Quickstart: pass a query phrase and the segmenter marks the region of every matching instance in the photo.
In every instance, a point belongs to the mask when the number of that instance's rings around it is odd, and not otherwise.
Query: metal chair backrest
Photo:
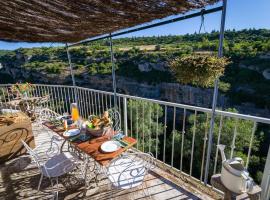
[[[42,105],[48,102],[50,98],[50,97],[51,96],[48,95],[44,96],[40,99],[39,104],[40,105]]]
[[[115,159],[111,161],[110,165],[108,167],[108,174],[106,175],[113,177],[113,173],[109,173],[111,171],[115,172],[116,170],[119,174],[118,180],[114,180],[115,182],[124,181],[126,178],[133,185],[140,176],[142,180],[148,173],[148,172],[152,167],[154,163],[154,158],[151,153],[133,152],[135,153],[131,153],[123,154],[122,156]],[[115,170],[110,170],[111,167],[117,169]],[[126,177],[125,177],[128,173],[129,175],[130,176]],[[119,166],[121,166],[120,168],[119,170]]]
[[[60,116],[59,114],[47,108],[44,108],[40,110],[38,116],[38,121],[42,121],[40,122],[48,120],[53,119]]]
[[[109,113],[109,117],[112,121],[112,126],[113,130],[117,132],[121,130],[121,116],[120,114],[116,109],[112,108],[113,109],[109,109],[108,112]]]
[[[38,167],[40,170],[42,166],[41,164],[41,160],[37,154],[31,149],[25,141],[21,140],[22,143],[26,149],[28,153],[32,158]]]

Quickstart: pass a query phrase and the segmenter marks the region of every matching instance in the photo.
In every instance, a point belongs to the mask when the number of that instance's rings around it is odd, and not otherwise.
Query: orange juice
[[[63,123],[65,131],[66,130],[68,130],[68,127],[67,120],[64,120]]]
[[[77,121],[79,118],[79,111],[76,103],[72,103],[71,108],[72,109],[71,112],[72,119],[73,121]]]

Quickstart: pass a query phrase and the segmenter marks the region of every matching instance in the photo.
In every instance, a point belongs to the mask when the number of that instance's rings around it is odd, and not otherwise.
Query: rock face
[[[270,69],[267,69],[263,71],[263,75],[265,79],[270,80]]]
[[[134,96],[138,96],[147,98],[163,100],[164,101],[184,104],[208,108],[211,108],[212,101],[213,89],[207,89],[194,87],[186,85],[181,85],[177,83],[167,83],[165,82],[153,85],[147,83],[137,82],[136,80],[124,77],[116,76],[117,84],[117,92]],[[19,65],[8,67],[3,64],[3,68],[0,69],[0,73],[8,74],[16,81],[24,81],[26,80],[35,83],[66,85],[71,85],[72,83],[69,70],[67,69],[59,74],[50,74],[40,71],[33,71],[23,68]],[[110,75],[101,75],[89,76],[88,72],[80,71],[75,71],[76,83],[79,86],[91,88],[99,90],[112,91],[112,79]],[[249,106],[250,110],[246,110],[246,105],[240,105],[236,107],[240,113],[249,114],[251,111],[257,115],[268,117],[270,112],[267,110],[258,109],[254,106]],[[231,107],[229,100],[223,93],[219,93],[218,98],[218,107],[226,108]],[[152,65],[148,63],[149,70],[155,69]],[[162,66],[166,66],[163,63]]]
[[[241,68],[243,68],[255,71],[263,75],[264,78],[268,80],[270,79],[270,68],[262,70],[262,68],[261,70],[258,66],[252,65],[246,65],[242,63],[240,63],[239,66]],[[264,55],[260,55],[260,58],[266,59],[270,59],[270,54],[266,54]]]
[[[177,83],[163,83],[152,85],[145,83],[140,83],[133,79],[118,76],[116,77],[117,83],[117,91],[120,93],[148,98],[157,99],[172,102],[207,107],[211,106],[213,90],[211,89],[203,89],[185,85],[181,85]],[[5,67],[0,71],[4,73],[10,74],[15,81],[24,80],[30,80],[34,83],[55,84],[67,84],[71,85],[71,79],[69,71],[65,71],[60,74],[48,74],[44,72],[40,72],[28,70],[24,69],[20,67],[13,67],[11,68]],[[86,73],[82,72],[79,78],[76,78],[76,84],[80,86],[101,90],[112,91],[112,79],[110,75],[100,75],[90,76]],[[223,106],[226,104],[227,100],[224,95],[220,94],[219,97],[219,106]]]
[[[259,58],[264,59],[270,59],[270,53],[268,51],[268,53],[260,55]]]
[[[165,101],[185,104],[199,106],[209,108],[211,107],[212,101],[213,89],[203,89],[190,86],[186,85],[181,85],[177,83],[162,83],[154,85],[150,85],[146,83],[140,83],[132,79],[117,76],[117,91],[120,93],[154,99],[157,99]],[[92,76],[88,78],[88,82],[84,82],[83,86],[95,89],[103,90],[108,91],[112,91],[112,80],[110,76]],[[226,106],[227,102],[227,98],[221,93],[218,100],[218,106]]]
[[[149,63],[141,63],[143,64],[138,64],[138,69],[142,72],[147,72],[151,71],[151,67],[150,67]]]
[[[167,71],[168,69],[167,64],[164,62],[153,63],[149,62],[145,62],[143,63],[139,63],[138,65],[138,69],[142,72],[148,72],[153,70],[162,71]]]

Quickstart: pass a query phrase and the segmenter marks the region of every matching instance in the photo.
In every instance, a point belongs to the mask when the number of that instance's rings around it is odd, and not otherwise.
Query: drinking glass
[[[86,124],[84,123],[82,123],[80,131],[81,131],[82,136],[83,140],[85,140],[87,136],[86,135]]]
[[[71,106],[71,113],[72,119],[74,122],[78,120],[79,118],[79,112],[78,107],[76,103],[72,103]]]

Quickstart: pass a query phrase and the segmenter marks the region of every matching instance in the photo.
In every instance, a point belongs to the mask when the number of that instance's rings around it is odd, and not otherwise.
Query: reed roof
[[[184,13],[191,10],[205,7],[206,5],[213,4],[219,0],[6,0],[1,2],[0,7],[0,40],[35,42],[76,42],[85,39],[113,32],[152,21],[156,19],[160,19],[171,15]]]

